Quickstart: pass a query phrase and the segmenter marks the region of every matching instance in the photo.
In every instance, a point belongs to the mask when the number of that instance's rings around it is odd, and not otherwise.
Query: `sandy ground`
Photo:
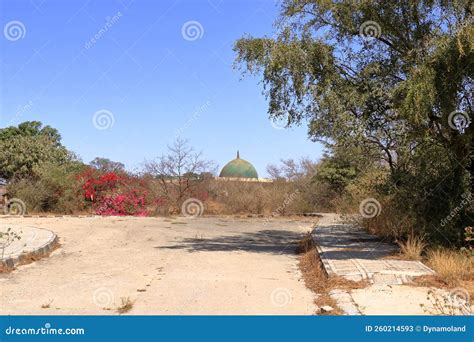
[[[277,220],[267,224],[263,219],[203,218],[192,219],[184,218],[172,219],[156,218],[2,218],[2,223],[23,224],[52,230],[59,236],[61,247],[46,258],[28,265],[21,266],[9,274],[0,274],[0,314],[67,314],[115,314],[123,298],[129,298],[135,303],[129,314],[157,315],[162,314],[210,314],[215,315],[238,314],[314,314],[316,309],[313,303],[314,294],[306,288],[298,272],[295,244],[311,226],[310,221]]]

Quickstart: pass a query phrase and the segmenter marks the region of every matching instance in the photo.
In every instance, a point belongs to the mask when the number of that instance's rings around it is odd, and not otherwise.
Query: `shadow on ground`
[[[299,241],[303,238],[304,234],[297,232],[282,230],[264,230],[254,233],[243,233],[239,235],[225,235],[212,238],[186,238],[175,244],[167,246],[157,246],[154,248],[175,249],[186,249],[191,252],[200,251],[243,251],[259,253],[282,254],[294,254]]]
[[[361,259],[368,259],[368,260],[384,258],[398,253],[398,247],[392,244],[386,239],[371,235],[359,228],[351,225],[343,224],[336,224],[328,226],[318,226],[313,235],[316,241],[323,251],[326,258],[334,260]]]

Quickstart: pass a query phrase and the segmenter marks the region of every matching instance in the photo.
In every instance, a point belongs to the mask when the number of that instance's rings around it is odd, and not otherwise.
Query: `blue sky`
[[[257,36],[272,35],[277,8],[273,0],[166,0],[162,1],[142,0],[67,0],[0,0],[0,14],[2,33],[0,40],[1,91],[0,96],[0,127],[14,125],[27,120],[39,120],[60,130],[65,145],[88,162],[98,155],[125,163],[129,169],[138,168],[143,161],[160,155],[177,136],[188,139],[191,145],[221,166],[234,157],[238,148],[242,157],[252,162],[264,177],[266,165],[278,162],[280,158],[321,157],[322,147],[308,140],[306,126],[278,130],[268,118],[266,101],[258,78],[244,77],[232,67],[235,55],[232,49],[234,41],[245,34]]]

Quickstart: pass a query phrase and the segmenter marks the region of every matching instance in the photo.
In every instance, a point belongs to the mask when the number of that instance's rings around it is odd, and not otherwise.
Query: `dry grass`
[[[427,245],[423,236],[416,236],[412,234],[404,241],[399,241],[398,244],[400,248],[400,252],[405,259],[418,261],[422,259],[422,255]]]
[[[343,289],[348,290],[367,287],[367,283],[351,281],[341,277],[329,277],[325,271],[318,253],[313,243],[311,236],[308,234],[304,239],[300,241],[297,251],[300,255],[299,260],[299,267],[302,273],[306,287],[313,291],[317,296],[315,300],[315,305],[319,307],[326,306],[330,306],[335,309],[328,314],[333,315],[339,315],[343,314],[342,310],[338,307],[336,302],[329,294],[330,291],[334,289]]]
[[[466,302],[464,299],[459,297],[453,300],[453,298],[449,296],[443,295],[432,289],[427,292],[427,300],[431,302],[431,307],[424,304],[420,304],[420,306],[426,314],[431,315],[453,316],[464,315],[470,315],[472,311],[471,310],[470,303]]]
[[[473,278],[472,269],[473,261],[471,257],[463,253],[446,249],[436,249],[428,251],[427,256],[427,263],[436,273],[437,278],[448,286],[459,286],[463,281],[467,281]]]
[[[123,314],[128,312],[133,308],[134,302],[128,297],[122,297],[121,300],[121,304],[116,310],[119,314]]]
[[[209,181],[208,188],[204,190],[210,194],[206,202],[206,215],[244,215],[251,214],[255,215],[278,216],[285,216],[292,213],[301,213],[314,211],[313,205],[307,203],[308,196],[314,199],[313,193],[309,194],[309,189],[307,184],[303,180],[291,182],[278,181],[271,183],[249,182],[223,181],[225,180],[213,181]]]
[[[3,263],[0,263],[0,274],[5,273],[9,273],[13,271],[15,269],[12,267],[10,267]]]
[[[426,262],[437,274],[418,277],[414,280],[413,285],[449,290],[457,287],[465,290],[469,293],[471,300],[471,304],[474,304],[474,283],[473,258],[468,254],[457,251],[446,249],[434,249],[427,252]]]
[[[54,300],[51,300],[47,302],[42,304],[41,307],[42,309],[46,309],[50,308],[53,301]]]

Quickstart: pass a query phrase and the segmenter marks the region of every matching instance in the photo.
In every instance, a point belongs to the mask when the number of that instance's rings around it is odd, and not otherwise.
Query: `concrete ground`
[[[128,298],[135,303],[129,314],[158,315],[163,314],[209,314],[216,315],[239,314],[276,314],[281,315],[314,314],[316,309],[313,303],[314,294],[306,288],[299,274],[295,252],[296,243],[311,227],[311,221],[277,220],[268,223],[264,219],[200,218],[82,218],[2,218],[1,225],[16,224],[49,229],[58,235],[61,246],[48,257],[28,265],[21,266],[12,272],[0,274],[0,314],[39,314],[43,315],[70,314],[115,314],[123,298]]]

